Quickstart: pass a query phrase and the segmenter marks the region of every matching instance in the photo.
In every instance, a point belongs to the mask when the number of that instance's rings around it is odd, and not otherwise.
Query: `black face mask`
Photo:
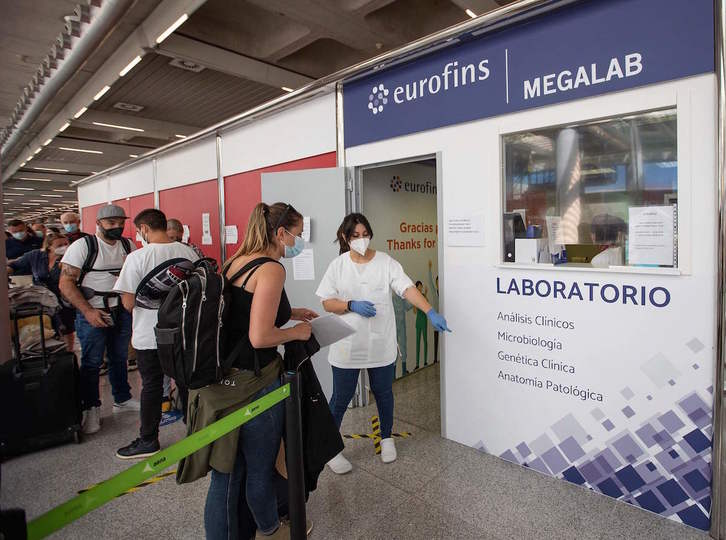
[[[122,239],[124,227],[118,227],[114,228],[105,229],[107,228],[102,228],[104,234],[108,239],[113,240],[118,240]]]

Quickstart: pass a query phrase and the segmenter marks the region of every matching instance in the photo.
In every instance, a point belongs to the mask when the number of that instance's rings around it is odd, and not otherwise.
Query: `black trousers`
[[[161,416],[161,407],[163,396],[163,374],[160,363],[157,349],[137,350],[137,363],[142,382],[140,406],[141,407],[140,416],[141,421],[140,436],[143,441],[152,442],[158,439]]]

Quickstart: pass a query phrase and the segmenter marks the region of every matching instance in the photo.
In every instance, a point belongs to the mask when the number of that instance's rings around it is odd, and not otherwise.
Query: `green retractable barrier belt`
[[[73,498],[28,523],[28,540],[35,540],[43,538],[108,502],[124,492],[211,443],[289,397],[291,385],[287,384],[261,398],[191,435]]]

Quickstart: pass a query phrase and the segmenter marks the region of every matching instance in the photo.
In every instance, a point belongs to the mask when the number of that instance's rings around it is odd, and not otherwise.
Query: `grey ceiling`
[[[2,186],[5,219],[18,216],[28,218],[42,211],[74,203],[76,194],[58,190],[73,190],[69,183],[174,140],[176,135],[187,135],[281,95],[279,77],[295,81],[297,86],[467,19],[466,8],[481,14],[513,0],[207,0],[178,30],[157,49],[148,52],[130,74],[113,84],[111,90],[21,169]],[[6,2],[0,24],[0,127],[10,126],[10,116],[25,87],[63,28],[64,16],[71,15],[79,0],[25,0],[21,2]],[[44,128],[124,40],[159,6],[161,0],[137,0],[113,31],[55,97],[7,157],[9,164],[24,146]],[[97,126],[93,121],[143,128],[144,133]],[[190,61],[190,57],[201,71],[195,72],[179,68],[179,59]],[[279,68],[277,80],[262,75],[270,65]],[[118,103],[142,106],[138,113],[120,109]],[[84,153],[61,149],[74,148],[103,153]],[[42,168],[61,169],[68,172],[46,171]],[[32,181],[32,177],[46,179],[51,182]]]

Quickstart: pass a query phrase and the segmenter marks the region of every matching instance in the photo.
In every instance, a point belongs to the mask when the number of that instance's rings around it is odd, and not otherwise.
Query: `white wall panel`
[[[175,151],[162,154],[157,161],[157,189],[162,190],[192,184],[217,178],[216,151],[216,138],[212,136],[205,139],[194,142]]]
[[[114,172],[109,175],[109,193],[111,201],[139,195],[150,193],[154,191],[153,168],[153,160],[146,160],[136,165]]]
[[[89,183],[78,186],[78,194],[79,208],[82,208],[101,203],[107,202],[111,200],[109,196],[109,187],[108,176],[104,176],[104,177]]]
[[[274,115],[222,133],[222,174],[225,176],[334,151],[336,146],[335,97],[334,93],[329,93]]]

